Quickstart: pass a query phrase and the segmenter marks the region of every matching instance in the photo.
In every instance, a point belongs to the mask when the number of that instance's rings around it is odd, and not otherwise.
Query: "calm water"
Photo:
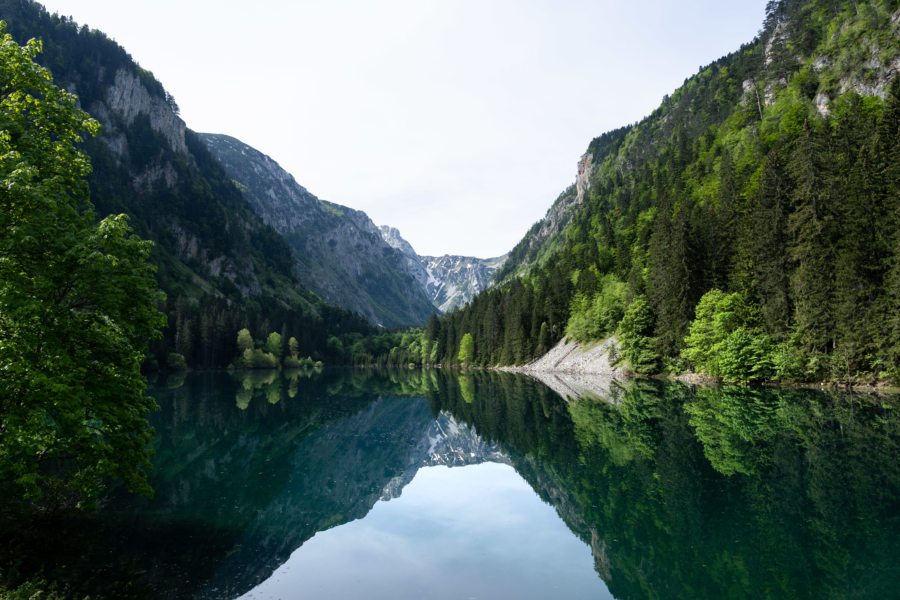
[[[152,390],[162,409],[152,417],[158,433],[152,499],[115,498],[103,512],[76,520],[51,520],[9,545],[3,569],[15,554],[20,564],[40,563],[51,578],[71,581],[73,589],[99,597],[178,598],[631,598],[893,598],[900,589],[900,430],[895,398],[792,390],[702,389],[645,381],[615,387],[607,398],[567,402],[543,385],[524,376],[483,372],[326,370],[283,377],[275,373],[199,374],[162,381]]]

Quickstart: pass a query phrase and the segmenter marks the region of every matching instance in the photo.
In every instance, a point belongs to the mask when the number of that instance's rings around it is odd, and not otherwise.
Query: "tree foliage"
[[[468,367],[471,363],[474,357],[474,341],[472,335],[468,333],[466,333],[461,340],[458,358],[461,365]]]
[[[90,501],[109,477],[122,477],[132,490],[147,491],[148,446],[152,433],[144,415],[156,405],[145,394],[140,368],[148,339],[156,337],[165,320],[154,305],[161,299],[148,259],[151,244],[132,235],[123,214],[96,221],[85,180],[91,168],[88,159],[78,148],[82,133],[95,134],[99,125],[76,106],[76,97],[53,85],[50,73],[32,60],[42,47],[36,40],[19,47],[0,25],[0,291],[0,485],[36,500],[46,489]]]
[[[773,372],[771,367],[772,359],[770,355],[774,349],[769,337],[757,327],[758,311],[739,293],[728,294],[713,288],[702,297],[696,308],[696,317],[692,323],[681,354],[696,370],[729,381],[743,382],[772,377]]]
[[[638,373],[653,373],[658,368],[660,355],[655,350],[656,345],[652,335],[654,324],[654,318],[649,303],[645,297],[637,296],[626,311],[619,325],[619,338],[623,354],[630,363],[632,369]]]
[[[777,0],[769,3],[762,32],[755,41],[699,70],[643,121],[599,136],[588,145],[591,167],[583,202],[562,218],[566,228],[539,243],[535,235],[549,223],[537,224],[516,248],[500,273],[501,282],[430,328],[441,330],[435,363],[452,360],[462,332],[472,332],[477,365],[524,363],[547,350],[565,335],[584,341],[601,338],[616,330],[634,369],[676,371],[689,367],[738,381],[766,378],[851,381],[900,378],[900,177],[900,79],[886,66],[900,58],[900,38],[895,21],[896,1]],[[720,323],[707,348],[699,346],[700,332],[716,318],[701,313],[723,311],[699,303],[713,289],[750,309],[753,319],[727,329]],[[879,89],[863,97],[853,89]],[[559,198],[571,200],[572,189]]]

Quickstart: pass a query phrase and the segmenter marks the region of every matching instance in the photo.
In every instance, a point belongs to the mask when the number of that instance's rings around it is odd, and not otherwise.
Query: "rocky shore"
[[[611,337],[604,340],[585,345],[572,341],[562,340],[548,352],[533,362],[523,366],[501,368],[503,370],[527,374],[537,379],[567,399],[593,398],[616,403],[624,390],[630,385],[631,374],[617,366],[618,358],[617,338]]]

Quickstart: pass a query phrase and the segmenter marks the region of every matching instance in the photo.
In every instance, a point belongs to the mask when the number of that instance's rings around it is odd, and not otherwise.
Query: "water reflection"
[[[584,401],[565,404],[566,415],[534,411],[535,424],[520,420],[534,436],[503,429],[494,415],[498,405],[480,390],[475,396],[486,401],[442,406],[499,442],[512,458],[514,467],[555,505],[566,522],[593,548],[597,569],[617,598],[709,598],[738,597],[805,598],[890,597],[900,582],[900,569],[893,559],[900,547],[898,432],[895,399],[793,390],[721,388],[692,389],[682,386],[640,380],[617,397],[618,404]],[[528,410],[508,406],[507,415]]]
[[[238,380],[240,384],[235,395],[235,404],[240,409],[245,411],[254,397],[262,397],[270,404],[276,404],[285,398],[295,398],[298,392],[300,380],[308,380],[322,373],[322,367],[288,369],[283,371],[271,370],[247,370],[230,372],[232,378]]]
[[[591,386],[595,400],[565,401],[553,390],[527,377],[491,372],[324,370],[289,373],[191,374],[182,382],[160,381],[154,392],[162,408],[153,418],[158,434],[153,500],[122,498],[100,515],[33,528],[33,536],[7,545],[0,569],[36,555],[50,578],[72,578],[74,591],[99,597],[227,598],[242,595],[275,574],[298,548],[320,548],[356,531],[383,510],[402,511],[424,466],[493,464],[498,469],[512,467],[580,540],[594,582],[599,575],[616,598],[891,598],[900,583],[900,502],[896,398],[791,390],[689,387],[650,381]],[[520,536],[542,531],[537,519],[515,530]],[[410,588],[394,590],[396,597],[424,595]],[[440,555],[441,547],[416,552]],[[41,533],[62,543],[48,544]]]
[[[437,599],[486,598],[544,599],[549,598],[612,598],[593,570],[588,549],[563,526],[553,509],[539,500],[525,481],[507,464],[485,463],[454,470],[442,466],[422,468],[397,499],[377,503],[365,518],[318,533],[295,552],[271,577],[241,598],[248,600],[303,598],[354,598],[391,599],[400,597]]]

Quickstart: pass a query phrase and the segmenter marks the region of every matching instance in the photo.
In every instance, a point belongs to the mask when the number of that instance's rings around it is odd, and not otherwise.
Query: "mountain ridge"
[[[294,250],[299,280],[328,301],[361,314],[379,325],[390,327],[401,325],[422,325],[434,310],[447,312],[465,304],[477,293],[489,286],[494,272],[506,256],[487,259],[450,255],[439,257],[420,256],[394,227],[375,225],[365,212],[318,198],[296,182],[295,178],[270,157],[235,138],[224,134],[200,133],[199,137],[222,164],[264,222],[283,235]]]
[[[151,73],[137,65],[126,50],[101,32],[77,24],[70,18],[50,14],[40,4],[27,0],[0,0],[0,17],[7,25],[7,32],[20,44],[31,38],[41,39],[43,50],[34,60],[51,71],[55,84],[77,95],[78,104],[102,125],[100,135],[81,142],[94,170],[88,178],[92,200],[98,216],[125,213],[135,234],[154,243],[150,259],[157,268],[157,282],[169,298],[161,308],[169,319],[161,340],[151,342],[147,369],[165,368],[171,354],[180,354],[190,367],[225,367],[236,353],[236,332],[249,326],[256,338],[263,339],[276,327],[289,336],[297,336],[302,354],[324,355],[327,338],[334,333],[367,332],[370,327],[352,314],[329,306],[295,279],[288,244],[275,230],[258,217],[219,164],[181,118],[175,100]]]
[[[394,227],[384,225],[380,227],[381,236],[388,244],[402,252],[407,258],[407,265],[410,272],[423,288],[434,306],[444,314],[467,304],[477,294],[491,285],[494,274],[507,259],[508,254],[485,259],[467,256],[447,254],[440,256],[427,256],[419,255]]]
[[[267,155],[233,137],[222,134],[202,133],[200,138],[242,190],[256,213],[283,236],[292,249],[298,279],[328,301],[363,315],[379,326],[423,325],[434,309],[410,273],[404,255],[385,243],[378,228],[364,212],[320,199],[296,182],[295,178]]]
[[[253,209],[263,220],[281,234],[292,248],[297,276],[307,286],[328,301],[363,315],[376,324],[388,327],[423,324],[431,313],[431,304],[422,293],[417,293],[416,286],[407,270],[404,257],[384,242],[377,228],[365,213],[348,207],[321,200],[296,182],[295,178],[270,157],[235,138],[221,134],[201,133],[200,138],[242,190]]]

